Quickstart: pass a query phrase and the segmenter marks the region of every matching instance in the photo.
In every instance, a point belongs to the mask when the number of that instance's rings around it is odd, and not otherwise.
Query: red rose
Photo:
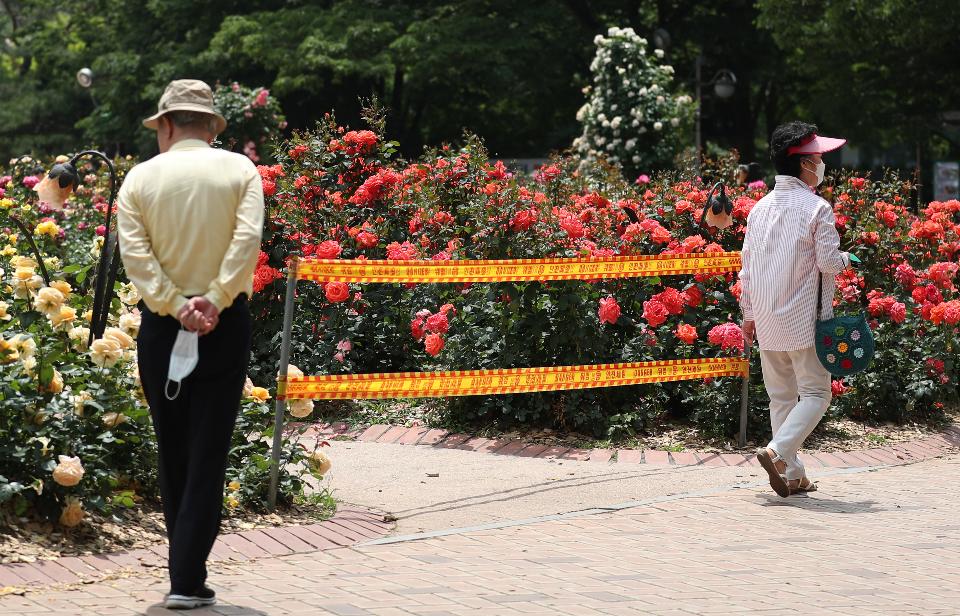
[[[514,215],[510,223],[510,228],[515,231],[523,231],[529,229],[537,220],[537,211],[534,209],[529,209],[527,210],[522,210]]]
[[[423,327],[425,319],[422,317],[417,317],[416,319],[412,320],[410,324],[411,332],[414,338],[419,341],[424,337],[425,331]]]
[[[334,240],[327,240],[316,246],[314,254],[317,258],[324,259],[334,259],[338,258],[342,251],[340,244]]]
[[[664,291],[651,298],[661,303],[668,311],[672,315],[678,315],[682,313],[685,301],[685,297],[676,289],[671,287],[666,287]]]
[[[845,385],[842,380],[833,380],[831,383],[831,389],[832,395],[836,397],[843,395],[847,391],[847,387]]]
[[[850,179],[850,183],[852,187],[858,190],[862,190],[866,184],[866,179],[861,177],[855,177]]]
[[[451,312],[456,316],[456,310],[454,306],[450,303],[446,303],[440,307],[440,312],[444,314]]]
[[[599,305],[598,316],[601,323],[615,324],[619,318],[621,313],[621,310],[616,300],[611,296],[600,300]]]
[[[253,286],[253,290],[255,293],[259,293],[270,284],[284,275],[278,270],[268,266],[269,265],[262,264],[257,267],[254,274]]]
[[[732,322],[728,322],[714,327],[708,333],[708,341],[712,344],[720,346],[722,350],[735,349],[742,352],[744,348],[744,344],[743,333],[739,326]]]
[[[642,316],[651,326],[656,327],[664,323],[666,320],[669,313],[668,309],[661,303],[655,299],[652,299],[643,303],[644,310]]]
[[[904,322],[906,315],[906,309],[905,304],[900,302],[896,302],[892,304],[889,310],[889,315],[892,321],[896,323],[900,323]]]
[[[357,234],[356,237],[357,244],[362,248],[371,248],[377,245],[379,239],[376,234],[364,230]]]
[[[443,338],[439,334],[434,333],[426,335],[424,342],[426,352],[432,356],[438,355],[445,345]]]
[[[446,333],[449,329],[449,323],[446,314],[441,312],[429,316],[426,320],[426,330],[435,333]]]
[[[275,181],[268,179],[264,178],[262,181],[263,193],[265,197],[273,196],[276,192],[276,185]]]
[[[696,327],[688,324],[679,324],[674,334],[676,338],[686,344],[692,344],[697,339],[698,335]]]
[[[698,307],[701,303],[703,299],[703,293],[696,285],[692,285],[683,291],[687,306],[694,307]]]
[[[349,286],[344,282],[326,282],[325,289],[325,295],[328,301],[332,303],[338,303],[347,300],[350,296]]]
[[[387,257],[388,260],[412,260],[416,259],[417,253],[416,247],[408,241],[406,241],[402,244],[395,242],[393,242],[386,247]]]

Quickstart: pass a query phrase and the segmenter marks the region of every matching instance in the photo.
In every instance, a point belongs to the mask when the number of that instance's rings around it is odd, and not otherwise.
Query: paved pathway
[[[213,566],[212,582],[222,598],[222,605],[193,614],[387,616],[430,615],[571,614],[575,615],[804,614],[960,614],[960,520],[956,511],[960,456],[877,470],[834,470],[822,472],[820,492],[781,500],[760,485],[650,499],[602,512],[590,511],[550,520],[533,520],[482,530],[446,531],[440,536]],[[0,614],[169,614],[158,605],[166,584],[160,572],[63,591],[50,589],[20,597],[0,597]]]

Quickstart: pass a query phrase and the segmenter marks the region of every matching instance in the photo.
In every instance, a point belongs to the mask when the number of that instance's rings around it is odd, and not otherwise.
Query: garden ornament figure
[[[62,210],[65,201],[79,183],[79,175],[75,165],[75,158],[56,163],[45,177],[34,187],[34,191],[38,193],[39,200],[55,210]]]
[[[709,193],[705,203],[701,219],[701,223],[706,226],[720,229],[724,229],[732,224],[732,214],[733,206],[726,194],[724,182],[717,182]],[[716,193],[719,187],[719,194]]]

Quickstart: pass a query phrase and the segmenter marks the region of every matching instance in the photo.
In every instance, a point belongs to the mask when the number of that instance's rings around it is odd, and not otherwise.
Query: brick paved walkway
[[[585,449],[535,444],[516,439],[490,439],[450,433],[445,430],[377,424],[363,429],[350,429],[346,423],[314,424],[307,433],[312,436],[349,439],[388,444],[413,445],[471,451],[502,456],[512,456],[612,463],[687,466],[760,466],[753,455],[699,451],[672,452],[661,450],[617,449]],[[956,450],[960,445],[960,425],[954,425],[947,428],[943,433],[908,442],[860,450],[828,453],[818,452],[801,454],[804,464],[812,468],[846,468],[876,465],[898,464],[934,458]]]
[[[787,613],[818,614],[960,614],[960,522],[956,510],[960,455],[868,472],[821,474],[821,490],[809,496],[781,500],[762,487],[724,490],[708,495],[685,495],[609,512],[580,515],[489,530],[466,531],[415,541],[337,549],[214,566],[211,581],[220,594],[222,605],[193,614],[280,615],[331,614],[341,616],[572,614],[576,616],[649,614],[656,615]],[[66,590],[48,589],[22,597],[0,597],[0,614],[170,614],[158,606],[166,583],[160,572]]]

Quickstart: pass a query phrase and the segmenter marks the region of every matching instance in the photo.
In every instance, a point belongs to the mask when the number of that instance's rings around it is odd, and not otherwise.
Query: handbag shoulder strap
[[[817,322],[821,321],[822,313],[823,279],[822,272],[818,272],[817,302],[816,308],[815,321]]]

